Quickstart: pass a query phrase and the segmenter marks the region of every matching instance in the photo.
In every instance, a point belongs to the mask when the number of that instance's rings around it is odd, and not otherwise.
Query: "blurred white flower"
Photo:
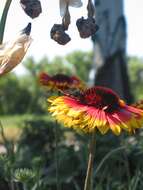
[[[60,0],[60,14],[62,18],[64,15],[65,15],[67,7],[68,6],[76,7],[77,8],[82,6],[82,1],[80,0]]]
[[[6,43],[2,45],[0,45],[0,76],[4,74],[9,72],[10,71],[20,63],[25,55],[32,41],[32,38],[29,36],[30,32],[29,30],[27,33],[27,30],[23,30],[21,34],[13,41]]]

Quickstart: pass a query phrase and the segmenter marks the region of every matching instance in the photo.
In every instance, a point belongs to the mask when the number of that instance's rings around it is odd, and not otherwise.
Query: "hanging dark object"
[[[84,19],[84,17],[79,18],[76,22],[77,28],[79,32],[81,38],[87,38],[94,35],[97,31],[98,31],[99,27],[96,23],[95,18],[95,8],[92,2],[92,0],[88,0],[87,9],[87,19]]]
[[[39,0],[20,0],[21,5],[26,14],[32,18],[32,19],[38,17],[39,15],[42,11],[42,9],[41,4]]]
[[[69,9],[68,6],[70,5],[66,4],[65,7],[64,17],[63,15],[62,18],[62,24],[54,24],[51,30],[50,34],[52,39],[58,43],[58,44],[63,45],[67,44],[71,39],[70,36],[64,31],[68,30],[68,28],[71,22]]]
[[[71,39],[68,34],[65,33],[65,30],[63,25],[61,24],[54,24],[51,30],[50,34],[52,39],[54,40],[61,45],[64,45],[68,43]]]
[[[87,38],[95,34],[99,28],[97,24],[96,26],[95,19],[92,17],[90,17],[86,19],[85,20],[82,16],[81,18],[77,20],[76,24],[81,38]]]

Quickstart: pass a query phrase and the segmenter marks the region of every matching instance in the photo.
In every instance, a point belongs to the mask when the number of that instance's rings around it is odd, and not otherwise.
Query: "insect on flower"
[[[116,135],[120,134],[122,130],[124,130],[130,133],[134,132],[138,128],[142,127],[143,121],[143,110],[130,106],[126,105],[124,101],[119,98],[117,94],[110,89],[103,87],[97,86],[84,90],[79,94],[75,96],[72,93],[72,96],[68,95],[53,97],[49,98],[48,101],[50,103],[49,107],[49,111],[57,120],[59,122],[63,123],[67,127],[74,128],[75,130],[82,131],[86,133],[94,132],[96,128],[103,134],[106,134],[109,129]]]

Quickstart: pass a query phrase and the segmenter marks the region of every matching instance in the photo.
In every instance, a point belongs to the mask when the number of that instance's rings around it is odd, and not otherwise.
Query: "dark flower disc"
[[[91,106],[95,107],[99,109],[103,109],[107,112],[113,112],[118,110],[118,108],[120,108],[119,98],[116,94],[115,92],[114,92],[110,89],[103,87],[92,87],[94,88],[90,88],[81,93],[80,98],[79,97],[80,102],[89,106]]]

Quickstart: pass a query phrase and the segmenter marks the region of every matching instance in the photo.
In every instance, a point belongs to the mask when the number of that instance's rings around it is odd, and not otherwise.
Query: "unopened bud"
[[[41,4],[39,0],[20,0],[21,5],[26,14],[32,18],[35,18],[39,16],[39,15],[42,11]]]
[[[88,17],[90,18],[84,19],[82,16],[81,18],[77,20],[76,24],[81,38],[87,38],[95,34],[99,28],[98,24],[97,26],[95,20],[93,17]]]
[[[22,34],[30,35],[31,31],[31,25],[32,27],[31,23],[27,23],[29,24],[21,31],[21,35]]]
[[[68,43],[71,39],[68,34],[65,33],[64,26],[61,24],[54,24],[54,25],[51,30],[50,34],[52,39],[54,40],[61,45],[64,45]]]

